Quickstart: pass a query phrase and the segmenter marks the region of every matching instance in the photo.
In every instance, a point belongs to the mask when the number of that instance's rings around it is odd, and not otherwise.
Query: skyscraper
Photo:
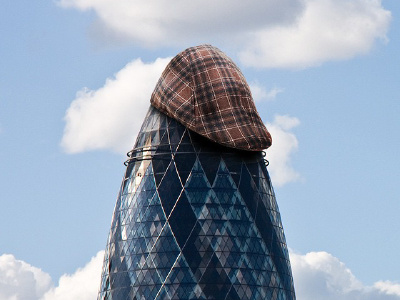
[[[177,64],[177,60],[173,59],[160,80],[152,97],[152,104],[144,121],[133,150],[128,153],[127,167],[115,208],[105,254],[99,299],[123,300],[128,299],[268,299],[291,300],[295,298],[289,259],[280,216],[262,152],[250,148],[254,142],[260,144],[260,139],[246,138],[220,141],[222,134],[210,135],[202,134],[194,124],[190,129],[187,123],[193,120],[189,117],[184,120],[159,107],[155,98],[159,95],[174,97],[165,87],[165,83],[179,93],[183,89],[176,89],[177,82],[167,76]],[[222,57],[222,64],[214,61],[221,58],[219,50],[207,45],[186,49],[184,55],[207,49],[208,53],[199,60],[209,69],[210,65],[204,61],[211,58],[213,71],[226,68],[226,56]],[[232,78],[230,71],[218,79],[211,78],[214,93],[222,78],[225,93],[237,94],[237,90],[226,89],[226,78]],[[251,132],[245,137],[252,137],[252,128],[240,130]],[[202,128],[209,133],[209,126],[203,122]],[[185,78],[193,82],[193,77],[184,74]],[[206,85],[202,85],[202,90],[210,90]],[[190,69],[193,73],[193,63],[189,62]],[[269,134],[265,132],[264,137],[268,138]],[[203,113],[202,120],[207,120]]]

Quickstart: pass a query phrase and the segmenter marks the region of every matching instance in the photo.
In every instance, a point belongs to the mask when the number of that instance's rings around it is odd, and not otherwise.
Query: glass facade
[[[241,300],[245,299],[294,300],[295,296],[289,258],[279,212],[265,163],[261,152],[243,152],[223,147],[195,134],[173,119],[150,107],[134,148],[129,154],[126,171],[117,200],[108,239],[102,272],[99,300],[156,299],[194,299]]]

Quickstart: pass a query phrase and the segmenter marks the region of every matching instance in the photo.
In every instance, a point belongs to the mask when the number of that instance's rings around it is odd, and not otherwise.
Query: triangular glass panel
[[[255,219],[255,217],[259,200],[258,192],[253,179],[252,178],[246,167],[243,167],[242,169],[240,185],[239,186],[239,190],[242,197],[253,219]]]
[[[196,159],[192,169],[191,175],[185,186],[187,188],[211,188],[211,186],[206,176],[203,168],[198,159]],[[192,183],[192,178],[197,179],[193,182]]]
[[[224,162],[230,173],[232,178],[237,186],[239,186],[241,172],[242,166],[242,159],[240,158],[236,155],[228,154],[228,155],[223,156]]]
[[[153,157],[152,162],[153,170],[155,181],[158,187],[160,183],[165,174],[168,167],[172,162],[170,154],[166,155],[158,156]]]
[[[182,135],[184,130],[184,128],[181,124],[173,124],[176,125],[171,127],[171,125],[168,127],[169,139],[171,147],[172,152],[175,152],[181,140]]]
[[[159,128],[161,129],[165,129],[167,126],[169,122],[168,121],[169,118],[165,115],[160,113],[157,111],[157,113],[158,113],[160,117],[159,122]]]
[[[169,141],[169,137],[167,131],[165,131],[165,132],[162,136],[160,131],[160,143],[157,148],[156,153],[156,155],[163,155],[161,154],[171,153],[170,143]]]
[[[172,231],[177,242],[180,248],[183,248],[195,224],[197,219],[187,198],[185,193],[182,193],[177,203],[168,220]]]
[[[203,291],[207,296],[211,296],[217,299],[224,299],[228,293],[232,283],[226,273],[215,254],[211,258],[211,259],[207,266],[206,270],[202,278],[199,283]]]
[[[182,148],[178,148],[178,150],[174,157],[174,159],[182,184],[185,185],[187,179],[190,173],[191,172],[196,159],[196,155],[194,152],[190,153],[185,153],[178,151]]]
[[[151,146],[155,147],[156,146],[160,144],[160,132],[157,127],[157,129],[152,131],[151,134]]]
[[[189,129],[186,129],[182,134],[182,135],[179,146],[177,150],[178,152],[185,153],[189,152],[190,153],[195,153],[195,151],[190,138],[190,133]]]
[[[182,186],[180,181],[174,164],[172,162],[168,168],[158,188],[158,193],[164,210],[166,215],[169,216],[170,213],[182,190]]]
[[[165,286],[164,285],[158,293],[157,298],[156,296],[155,300],[167,300],[171,299],[167,293],[166,288],[165,290]]]
[[[210,183],[213,183],[218,169],[221,159],[220,155],[213,153],[199,153],[199,159],[205,173]]]

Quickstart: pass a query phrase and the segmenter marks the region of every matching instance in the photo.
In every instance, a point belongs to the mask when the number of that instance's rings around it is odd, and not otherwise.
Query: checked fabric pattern
[[[126,171],[116,203],[104,259],[101,284],[98,300],[187,300],[191,299],[238,300],[295,300],[291,268],[279,211],[266,167],[261,152],[241,151],[219,145],[191,131],[175,120],[150,107],[134,148],[129,154]]]
[[[167,115],[177,120],[191,130],[213,141],[225,146],[243,150],[260,151],[269,147],[273,141],[257,111],[248,85],[242,73],[232,60],[217,48],[210,45],[201,45],[189,48],[174,57],[164,71],[156,86],[151,98],[151,104]]]

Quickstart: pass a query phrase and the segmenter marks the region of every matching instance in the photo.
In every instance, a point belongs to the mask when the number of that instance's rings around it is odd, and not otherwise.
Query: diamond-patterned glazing
[[[182,125],[151,107],[142,126],[134,149],[130,153],[126,172],[116,204],[104,260],[99,300],[197,299],[240,300],[245,299],[294,300],[295,296],[288,254],[280,216],[268,173],[261,152],[243,152],[226,148],[211,142],[187,129]]]

